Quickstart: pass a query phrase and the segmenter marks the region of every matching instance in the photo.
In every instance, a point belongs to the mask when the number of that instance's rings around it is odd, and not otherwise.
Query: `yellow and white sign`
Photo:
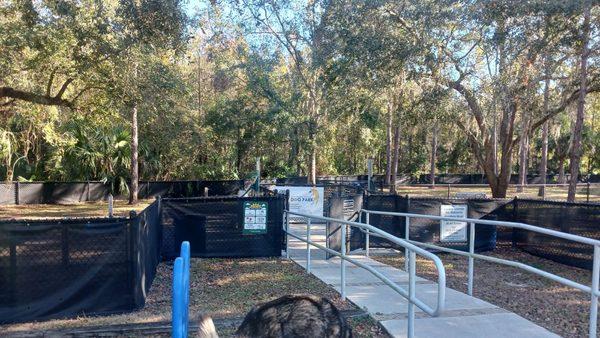
[[[324,194],[324,188],[322,187],[283,186],[277,186],[277,191],[282,191],[289,190],[289,211],[301,213],[310,215],[323,216]],[[305,218],[290,216],[290,222],[305,222]]]

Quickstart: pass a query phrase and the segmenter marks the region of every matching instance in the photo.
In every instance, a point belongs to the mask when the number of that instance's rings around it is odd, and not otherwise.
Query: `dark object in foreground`
[[[287,295],[253,308],[247,315],[235,334],[236,337],[267,337],[271,338],[288,337],[315,337],[352,338],[352,331],[333,303],[326,298],[309,295]],[[201,316],[197,336],[201,338],[214,338],[218,337],[211,317]]]

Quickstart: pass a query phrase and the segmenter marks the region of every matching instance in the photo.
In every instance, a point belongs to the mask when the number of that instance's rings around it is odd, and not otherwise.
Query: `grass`
[[[490,188],[481,186],[474,187],[470,186],[458,186],[452,185],[448,195],[448,186],[441,184],[432,189],[427,186],[405,186],[401,185],[396,188],[399,195],[404,195],[434,197],[454,197],[458,193],[484,193],[488,197],[492,196]],[[508,198],[516,197],[521,198],[525,198],[542,199],[538,195],[538,187],[525,187],[522,192],[517,192],[516,187],[511,186],[506,194]],[[552,187],[546,187],[546,195],[545,199],[550,200],[567,200],[568,186]],[[600,184],[590,186],[589,202],[600,202]],[[576,196],[576,202],[587,202],[587,187],[583,186],[578,186]]]
[[[17,205],[0,205],[0,220],[5,219],[41,219],[71,217],[106,217],[108,214],[108,203],[105,201],[89,202],[64,205],[54,204],[39,204]],[[114,216],[128,216],[131,210],[138,212],[144,209],[155,200],[149,199],[147,200],[141,200],[136,204],[130,206],[126,200],[115,200],[113,206],[113,212]]]
[[[254,306],[288,294],[311,294],[325,297],[333,301],[340,310],[356,310],[355,306],[346,301],[342,301],[339,294],[333,289],[313,276],[306,274],[304,270],[293,262],[277,258],[253,259],[195,259],[191,259],[190,293],[190,318],[193,323],[201,313],[207,314],[216,319],[241,318]],[[83,316],[73,319],[61,319],[0,326],[0,332],[17,333],[63,329],[72,329],[84,327],[97,327],[126,324],[166,322],[170,321],[171,309],[172,262],[163,262],[158,266],[157,274],[147,298],[145,307],[139,311],[120,315],[91,317]],[[357,337],[389,337],[375,321],[363,318],[353,318],[349,320]],[[231,335],[236,327],[217,327],[222,338]]]

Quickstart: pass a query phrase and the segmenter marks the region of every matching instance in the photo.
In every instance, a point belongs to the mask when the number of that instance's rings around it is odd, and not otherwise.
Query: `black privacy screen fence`
[[[178,256],[178,249],[182,241],[186,240],[190,241],[192,257],[253,257],[280,256],[283,242],[283,212],[286,201],[284,194],[275,196],[242,198],[234,197],[162,199],[162,219],[164,227],[163,257],[172,258]],[[244,233],[244,206],[246,202],[265,202],[267,211],[266,230],[260,233]]]
[[[403,195],[368,195],[364,197],[363,209],[420,214],[440,215],[440,205],[468,205],[468,218],[483,219],[522,223],[595,239],[600,239],[600,204],[584,203],[572,203],[555,201],[520,199],[455,199],[433,198],[410,198]],[[526,252],[572,266],[591,269],[593,248],[591,246],[519,229],[481,224],[476,226],[475,251],[480,252],[494,249],[499,242],[508,243]],[[448,243],[439,241],[440,230],[439,221],[420,218],[410,218],[410,239],[466,251],[468,247],[468,242]],[[405,235],[405,217],[371,214],[370,224],[403,239]],[[392,247],[390,242],[374,236],[370,238],[370,247]],[[364,236],[352,233],[352,248],[357,248],[364,244]]]
[[[156,269],[161,260],[176,257],[181,241],[191,241],[193,255],[197,257],[251,257],[280,256],[283,242],[283,212],[286,201],[284,194],[265,197],[240,198],[236,196],[181,199],[158,199],[138,214],[133,213],[127,218],[54,219],[42,220],[13,220],[0,222],[0,323],[20,322],[43,319],[72,317],[79,315],[100,315],[127,312],[143,307],[156,273]],[[244,208],[256,207],[264,225],[250,229],[244,217]]]
[[[81,313],[92,314],[109,314],[133,310],[143,306],[146,292],[152,283],[159,260],[161,231],[158,202],[154,202],[142,212],[129,218],[45,220],[27,221],[0,221],[0,322],[13,322],[47,318],[63,317]]]

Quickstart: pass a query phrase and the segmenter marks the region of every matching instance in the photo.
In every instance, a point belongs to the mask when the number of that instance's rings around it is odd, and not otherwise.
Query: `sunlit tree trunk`
[[[390,185],[392,173],[392,137],[393,121],[392,108],[390,103],[388,103],[387,111],[388,115],[386,133],[386,165],[385,178],[384,182],[386,185]]]
[[[574,202],[575,198],[580,166],[582,148],[581,146],[582,132],[584,117],[585,100],[587,91],[587,64],[589,53],[588,43],[590,32],[590,4],[587,0],[584,6],[584,16],[582,40],[582,46],[580,68],[580,88],[577,106],[577,114],[571,141],[570,168],[570,179],[567,200],[569,202]]]
[[[394,128],[393,147],[392,171],[391,184],[391,192],[396,193],[396,186],[398,170],[399,153],[400,143],[400,126],[398,120],[396,127]]]
[[[548,147],[549,121],[547,121],[543,124],[542,131],[541,161],[540,162],[539,173],[541,180],[541,185],[538,192],[538,196],[542,197],[545,196],[545,186],[547,182],[547,173],[548,151]],[[543,106],[544,114],[548,114],[549,102],[549,86],[550,82],[549,75],[549,63],[546,59],[546,70],[545,74],[546,78],[544,84],[544,97]]]
[[[439,131],[437,123],[436,123],[433,128],[432,135],[431,147],[430,168],[430,175],[431,189],[435,189],[435,174],[436,162],[438,135],[438,131]]]
[[[131,138],[131,178],[130,187],[129,204],[137,203],[138,199],[138,183],[139,179],[138,162],[138,114],[137,103],[134,103],[132,107],[131,129],[132,131]]]

